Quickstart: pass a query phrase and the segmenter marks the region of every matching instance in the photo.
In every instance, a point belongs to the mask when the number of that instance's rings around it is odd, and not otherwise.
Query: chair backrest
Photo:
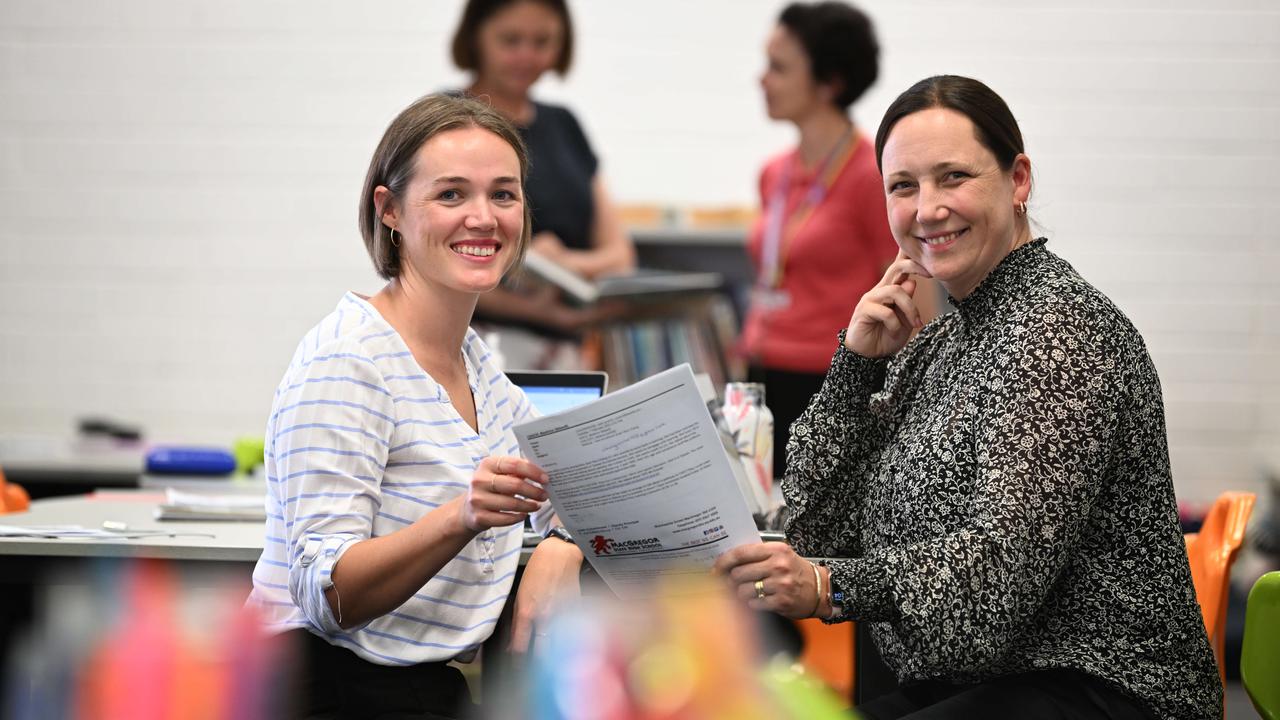
[[[1231,566],[1243,541],[1247,523],[1256,499],[1256,494],[1243,492],[1225,492],[1216,499],[1199,532],[1186,534],[1187,548],[1193,582],[1208,636],[1217,659],[1220,676],[1225,686],[1225,630]]]
[[[813,618],[794,621],[803,638],[803,649],[800,662],[820,678],[847,703],[852,704],[855,681],[854,653],[855,649],[855,622],[846,622],[829,625]]]
[[[1266,573],[1256,582],[1249,595],[1247,608],[1241,659],[1241,676],[1242,682],[1260,716],[1265,720],[1280,720],[1280,571]]]

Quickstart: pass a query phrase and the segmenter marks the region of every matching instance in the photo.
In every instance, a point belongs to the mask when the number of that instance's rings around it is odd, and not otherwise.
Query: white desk
[[[0,556],[116,557],[256,563],[264,546],[265,523],[236,521],[159,521],[154,519],[155,508],[163,499],[163,492],[123,490],[119,491],[102,491],[89,495],[33,501],[29,512],[0,515],[0,524],[26,526],[74,524],[96,529],[105,521],[123,522],[131,529],[162,529],[177,532],[204,533],[212,536],[156,536],[141,538],[0,538]]]
[[[123,522],[131,529],[160,529],[182,532],[209,534],[214,536],[155,536],[143,538],[0,538],[0,556],[117,557],[256,563],[263,549],[265,540],[265,523],[237,521],[159,521],[154,519],[155,508],[163,499],[163,492],[152,490],[102,490],[89,495],[35,500],[28,512],[0,515],[0,525],[30,526],[53,525],[76,525],[96,529],[105,521]],[[520,562],[525,563],[540,537],[527,532]]]

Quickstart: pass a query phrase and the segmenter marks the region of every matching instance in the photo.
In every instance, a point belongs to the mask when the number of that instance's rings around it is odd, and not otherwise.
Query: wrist
[[[815,600],[813,608],[807,617],[819,617],[819,614],[825,593],[824,592],[824,579],[821,570],[817,564],[812,561],[808,561],[811,567],[813,572],[815,583]]]
[[[819,562],[817,565],[822,583],[817,605],[814,610],[813,617],[820,618],[825,618],[829,617],[831,610],[829,587],[830,587],[830,573],[829,568]]]
[[[561,525],[552,525],[543,536],[543,540],[554,539],[573,545],[574,539],[567,529]]]
[[[552,527],[538,545],[535,551],[544,554],[549,554],[566,562],[571,561],[580,565],[585,558],[579,548],[572,540],[568,532],[561,527]]]
[[[823,577],[825,581],[824,585],[826,589],[815,615],[826,620],[834,620],[843,614],[844,593],[830,569],[825,560],[817,562],[824,573]]]
[[[485,528],[472,528],[468,522],[466,507],[467,496],[463,495],[455,498],[440,508],[447,511],[445,530],[447,535],[467,543],[482,532]]]

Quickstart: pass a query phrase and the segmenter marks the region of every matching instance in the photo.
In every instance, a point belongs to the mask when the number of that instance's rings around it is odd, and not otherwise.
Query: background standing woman
[[[299,706],[301,716],[348,717],[453,717],[470,705],[465,680],[449,660],[469,660],[493,631],[512,585],[522,545],[524,519],[533,513],[538,530],[549,528],[544,472],[520,456],[511,425],[537,415],[524,395],[493,363],[492,354],[469,325],[477,300],[516,265],[529,239],[523,187],[527,158],[515,129],[491,108],[471,100],[431,95],[411,105],[390,124],[370,163],[361,199],[360,229],[376,270],[388,283],[371,297],[348,291],[334,310],[304,337],[276,393],[267,432],[268,506],[265,550],[255,569],[251,601],[262,607],[275,630],[292,633],[304,650]],[[576,546],[552,537],[538,546],[525,571],[516,604],[513,645],[520,650],[556,588],[575,589],[582,557]]]
[[[889,221],[902,253],[858,303],[821,391],[793,430],[791,468],[782,486],[789,505],[788,546],[778,542],[744,546],[725,553],[716,564],[750,606],[790,615],[869,623],[881,653],[902,688],[858,707],[865,717],[923,720],[984,717],[1147,718],[1185,720],[1222,717],[1222,689],[1193,587],[1171,479],[1160,383],[1141,336],[1115,305],[1031,234],[1027,213],[1032,170],[1017,123],[1003,100],[986,86],[969,78],[942,75],[918,82],[891,104],[877,134],[876,149],[885,180]],[[937,278],[958,308],[925,327],[916,296],[919,277]],[[830,559],[814,565],[800,555]]]
[[[837,1],[812,4],[793,3],[783,10],[766,46],[768,65],[760,80],[769,117],[794,124],[799,134],[798,146],[768,161],[761,173],[759,183],[762,212],[750,235],[748,249],[758,273],[740,345],[750,362],[749,380],[766,384],[767,402],[774,416],[774,477],[781,478],[785,472],[788,429],[821,385],[831,358],[832,339],[844,325],[858,298],[875,283],[897,251],[885,217],[883,192],[871,144],[849,116],[850,107],[877,80],[879,48],[870,19],[857,9]]]
[[[563,0],[470,0],[453,39],[452,55],[456,66],[473,74],[465,93],[482,99],[516,125],[528,148],[531,167],[526,193],[532,215],[532,247],[553,261],[587,278],[632,272],[636,254],[599,172],[599,161],[578,120],[567,108],[533,100],[531,89],[546,72],[568,73],[575,43],[571,18]],[[530,292],[502,287],[482,297],[476,319],[525,326],[553,336],[567,337],[607,314],[608,308],[577,308],[564,303],[554,288],[546,287]]]

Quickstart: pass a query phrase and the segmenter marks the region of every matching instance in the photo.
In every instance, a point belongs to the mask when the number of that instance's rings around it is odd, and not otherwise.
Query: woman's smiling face
[[[479,293],[494,289],[519,254],[524,218],[520,165],[515,150],[498,135],[478,127],[465,127],[440,133],[423,144],[417,153],[413,176],[403,196],[384,212],[384,221],[402,236],[402,274],[462,293]]]
[[[1026,155],[1018,154],[1009,170],[1002,169],[993,153],[979,141],[976,128],[964,114],[936,106],[898,119],[883,147],[882,162],[889,220],[895,239],[907,255],[927,269],[957,300],[966,297],[1029,233],[1026,224],[1019,221],[1015,209],[1030,193],[1030,162]]]

